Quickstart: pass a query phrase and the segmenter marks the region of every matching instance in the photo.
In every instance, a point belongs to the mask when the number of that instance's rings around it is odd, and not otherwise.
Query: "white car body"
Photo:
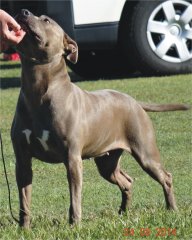
[[[72,0],[73,4],[74,18],[75,25],[91,24],[100,23],[118,22],[120,19],[123,9],[126,0],[76,0]]]

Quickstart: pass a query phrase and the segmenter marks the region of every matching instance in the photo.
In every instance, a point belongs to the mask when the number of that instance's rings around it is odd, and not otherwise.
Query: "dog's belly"
[[[130,149],[128,140],[126,135],[126,131],[124,131],[124,121],[122,120],[118,121],[117,119],[116,121],[112,118],[107,118],[105,122],[101,121],[100,124],[92,124],[92,126],[96,126],[94,125],[100,126],[96,128],[92,127],[88,130],[86,134],[85,143],[82,150],[82,154],[83,158],[87,158],[85,156],[91,157],[95,157],[106,154],[108,152],[112,150],[118,149],[122,149],[128,151],[126,152],[130,152]]]
[[[110,144],[104,144],[104,145],[100,147],[94,146],[96,145],[91,146],[87,146],[87,148],[83,150],[83,154],[82,158],[84,159],[94,157],[92,158],[97,157],[105,155],[108,155],[110,151],[118,149],[120,149],[124,150],[128,152],[132,152],[131,151],[128,145],[123,141],[115,141]]]

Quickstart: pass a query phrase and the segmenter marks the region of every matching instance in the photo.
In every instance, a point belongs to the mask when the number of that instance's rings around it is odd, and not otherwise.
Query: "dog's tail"
[[[188,110],[192,107],[186,104],[153,104],[153,103],[151,104],[140,102],[139,103],[144,110],[148,112],[159,112],[176,111],[183,111]]]

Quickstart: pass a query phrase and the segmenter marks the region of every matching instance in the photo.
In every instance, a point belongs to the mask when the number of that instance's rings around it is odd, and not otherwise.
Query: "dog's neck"
[[[21,84],[21,89],[29,105],[36,107],[40,106],[42,103],[43,99],[45,99],[45,96],[49,86],[55,81],[59,79],[63,79],[66,83],[70,83],[70,79],[68,75],[67,68],[65,61],[63,56],[58,56],[58,55],[53,58],[52,57],[52,61],[47,61],[46,63],[42,61],[39,63],[30,59],[26,59],[25,57],[21,56],[22,67]]]

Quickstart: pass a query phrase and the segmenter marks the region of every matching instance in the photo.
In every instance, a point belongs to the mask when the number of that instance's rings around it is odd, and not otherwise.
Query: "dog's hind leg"
[[[172,209],[175,210],[177,209],[174,195],[173,191],[172,178],[171,174],[165,170],[164,169],[159,160],[160,159],[158,155],[157,157],[157,154],[149,156],[148,154],[146,155],[142,153],[142,154],[137,153],[133,153],[133,155],[137,160],[143,169],[145,171],[154,179],[162,185],[165,197],[166,204],[168,209]]]
[[[151,157],[143,155],[142,156],[138,154],[134,154],[136,159],[144,170],[145,171],[154,179],[162,185],[165,197],[166,204],[168,209],[172,209],[175,210],[177,209],[174,195],[173,191],[172,178],[171,174],[165,170],[164,169],[161,164],[159,160],[159,156],[151,156]]]
[[[130,205],[131,199],[131,187],[133,180],[124,172],[120,169],[120,165],[119,163],[120,157],[123,151],[124,150],[118,149],[109,152],[109,155],[105,155],[100,157],[95,157],[95,162],[99,171],[99,172],[103,178],[112,183],[117,185],[120,189],[122,194],[122,200],[120,208],[119,213],[121,213],[126,210],[129,205]]]
[[[136,129],[139,129],[134,131],[134,133],[129,140],[129,142],[131,150],[133,156],[137,161],[143,169],[145,171],[154,179],[162,185],[165,197],[166,204],[168,209],[172,209],[175,210],[177,209],[173,190],[172,177],[170,173],[169,173],[164,169],[160,160],[160,156],[159,151],[156,144],[155,136],[152,124],[150,120],[146,115],[145,113],[143,119],[142,117],[142,122],[137,121],[139,124]]]

